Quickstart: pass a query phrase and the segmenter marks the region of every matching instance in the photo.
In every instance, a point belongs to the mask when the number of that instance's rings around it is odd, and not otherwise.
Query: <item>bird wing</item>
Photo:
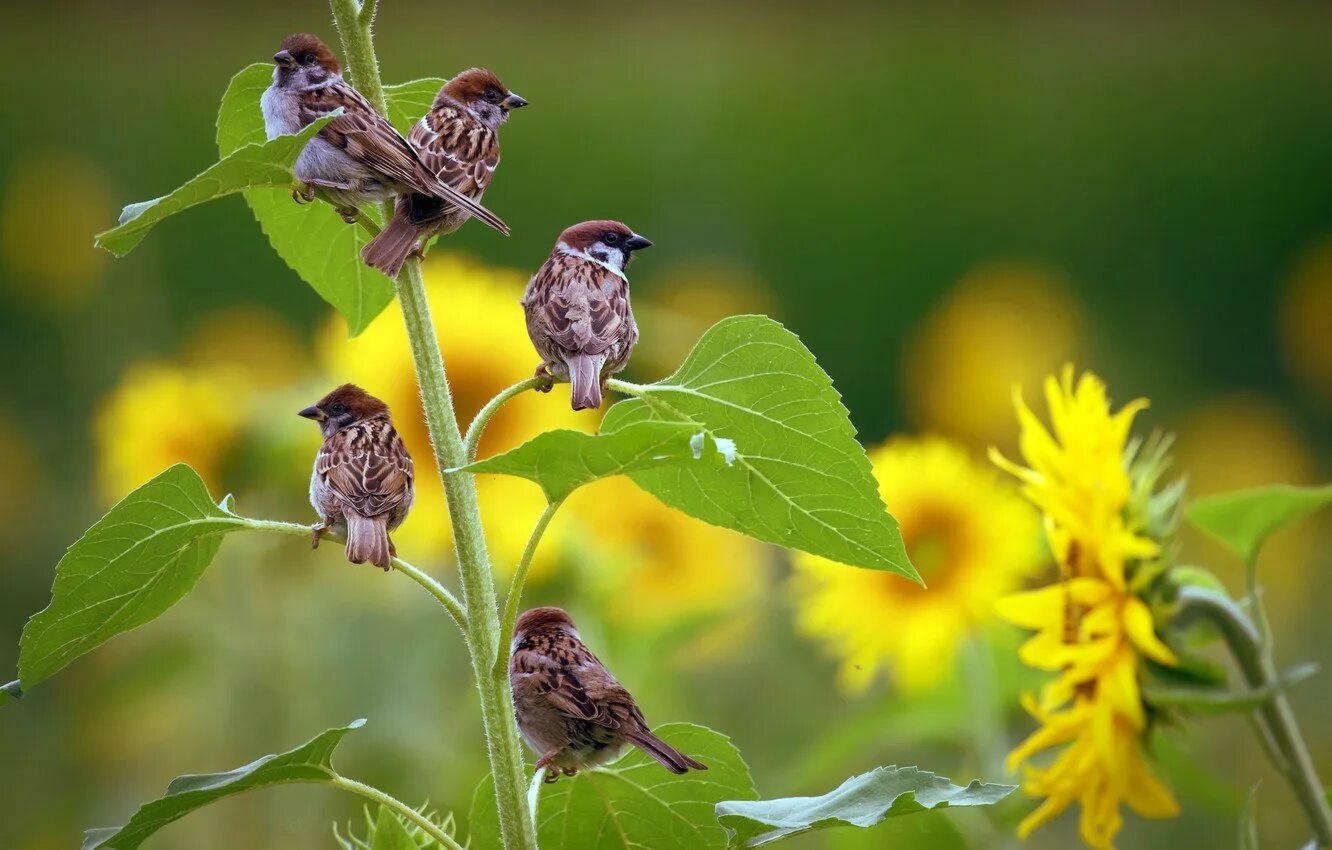
[[[500,155],[497,135],[492,129],[474,120],[467,120],[459,107],[446,103],[441,103],[426,114],[412,129],[409,139],[425,167],[440,181],[473,198],[480,198],[489,184],[500,160]]]
[[[319,131],[322,138],[392,181],[418,192],[448,200],[503,233],[508,233],[508,227],[503,221],[478,203],[439,179],[423,164],[410,143],[353,88],[344,81],[338,80],[329,85],[301,91],[299,97],[300,119],[304,126],[341,108],[344,112]]]
[[[578,665],[561,664],[541,652],[522,650],[514,654],[513,667],[528,693],[543,696],[557,709],[566,715],[612,729],[621,728],[628,721],[642,720],[630,694],[606,670],[597,659],[584,649],[586,661]]]
[[[529,310],[536,312],[531,318],[558,347],[570,353],[596,355],[604,352],[628,333],[633,323],[626,284],[622,278],[596,264],[575,258],[561,257],[550,260],[534,283]]]
[[[413,463],[395,429],[382,419],[350,425],[326,439],[316,459],[315,471],[347,508],[363,516],[372,517],[387,513],[403,505],[408,498],[414,475]]]

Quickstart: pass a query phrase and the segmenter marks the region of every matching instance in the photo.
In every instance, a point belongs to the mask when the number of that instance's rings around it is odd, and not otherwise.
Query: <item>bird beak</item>
[[[644,237],[635,233],[625,242],[625,246],[630,252],[650,247],[654,244],[651,241]]]
[[[293,67],[296,63],[294,58],[290,51],[283,49],[276,53],[273,57],[274,63],[279,66],[288,68]]]
[[[507,109],[517,109],[528,105],[528,101],[515,93],[511,93],[502,101],[502,105]]]
[[[316,406],[312,405],[299,411],[298,415],[305,418],[321,422],[326,418],[325,414]]]

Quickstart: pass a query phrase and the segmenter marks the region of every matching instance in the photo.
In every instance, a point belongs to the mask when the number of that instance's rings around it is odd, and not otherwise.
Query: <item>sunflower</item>
[[[1044,802],[1018,826],[1023,838],[1079,801],[1081,806],[1080,835],[1091,848],[1109,850],[1122,826],[1121,805],[1126,804],[1145,817],[1171,817],[1179,808],[1168,789],[1154,777],[1141,749],[1149,725],[1138,679],[1145,658],[1170,667],[1177,663],[1174,653],[1158,639],[1151,606],[1138,594],[1162,567],[1161,553],[1179,495],[1178,486],[1153,493],[1165,464],[1165,449],[1160,443],[1145,452],[1128,438],[1133,419],[1148,403],[1140,398],[1113,413],[1103,382],[1088,372],[1075,382],[1071,365],[1044,383],[1052,428],[1047,429],[1017,394],[1014,402],[1021,425],[1020,447],[1029,467],[1019,466],[991,450],[993,461],[1022,481],[1024,495],[1043,513],[1047,538],[1061,568],[1061,581],[1002,599],[996,609],[1003,618],[1036,632],[1021,648],[1020,657],[1027,665],[1059,674],[1041,690],[1040,699],[1027,694],[1022,701],[1041,727],[1009,755],[1010,770],[1025,767],[1023,789]],[[1029,759],[1044,750],[1067,745],[1048,766],[1032,766]]]
[[[970,627],[992,619],[995,600],[1014,589],[1042,563],[1037,516],[1012,488],[997,480],[992,471],[974,462],[964,449],[939,437],[896,438],[869,453],[884,501],[898,520],[906,546],[929,590],[889,573],[846,566],[804,553],[796,555],[794,586],[798,629],[822,642],[841,663],[839,682],[851,692],[863,690],[884,670],[890,669],[901,688],[917,691],[937,683],[951,666],[947,662]]]
[[[455,407],[463,428],[489,399],[505,388],[531,375],[538,359],[529,341],[518,299],[527,280],[519,270],[488,267],[450,254],[432,258],[423,268],[429,302],[447,369]],[[399,306],[395,300],[358,338],[347,339],[340,319],[331,316],[320,346],[320,358],[330,386],[344,382],[357,383],[390,405],[395,423],[417,465],[416,498],[412,513],[394,539],[408,558],[439,557],[451,552],[451,536],[442,486],[433,467],[433,457],[410,348]],[[539,489],[520,479],[490,475],[477,478],[478,495],[497,569],[501,574],[514,566],[545,503]],[[559,387],[551,394],[524,393],[510,401],[492,419],[478,450],[479,458],[501,453],[551,428],[593,429],[597,417],[575,414],[561,395],[568,387]],[[558,519],[549,527],[533,568],[537,575],[559,549],[566,524]]]

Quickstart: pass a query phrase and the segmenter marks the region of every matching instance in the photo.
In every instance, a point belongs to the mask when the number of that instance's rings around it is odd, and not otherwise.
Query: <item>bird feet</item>
[[[332,526],[331,522],[325,520],[312,524],[311,529],[312,534],[311,543],[311,549],[318,549],[322,537]]]
[[[554,376],[546,363],[542,363],[535,369],[534,376],[538,383],[534,389],[539,392],[544,393],[550,392],[554,384],[555,380]]]
[[[293,187],[291,194],[293,199],[297,204],[302,205],[310,203],[314,201],[316,196],[316,191],[313,185],[297,181]]]
[[[338,207],[337,211],[339,215],[346,224],[356,224],[359,220],[360,213],[358,208],[353,207]]]

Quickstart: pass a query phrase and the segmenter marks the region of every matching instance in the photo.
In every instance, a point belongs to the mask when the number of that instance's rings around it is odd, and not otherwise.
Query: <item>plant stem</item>
[[[466,613],[464,607],[451,592],[431,576],[420,569],[400,558],[394,557],[391,562],[393,567],[410,578],[432,595],[445,609],[461,631],[466,632]],[[311,527],[294,523],[241,518],[248,527],[258,530],[271,531],[309,539],[311,535]],[[330,542],[345,543],[336,535],[326,532],[324,539]]]
[[[401,817],[415,824],[433,838],[440,846],[449,850],[465,850],[460,844],[420,812],[380,790],[340,775],[335,774],[331,782],[334,787],[359,795],[391,810]]]
[[[499,613],[473,476],[465,471],[449,471],[465,465],[464,447],[418,260],[408,259],[395,284],[409,340],[437,469],[443,483],[459,571],[463,605],[466,611],[465,632],[479,695],[488,758],[494,780],[501,837],[506,850],[536,850],[535,829],[526,810],[526,769],[514,719],[508,676],[494,676],[494,652],[499,636]],[[387,111],[368,21],[362,20],[357,0],[330,0],[334,18],[359,91],[382,112]]]
[[[469,464],[475,459],[478,446],[485,429],[493,415],[506,403],[515,396],[534,388],[540,383],[537,378],[533,377],[517,383],[503,390],[483,406],[469,425],[464,441],[464,456]]]
[[[538,519],[513,574],[504,607],[504,611],[496,653],[493,673],[498,676],[506,674],[508,663],[508,647],[512,640],[524,585],[539,542],[551,520],[564,500],[559,500],[548,504]]]
[[[1285,763],[1274,759],[1274,765],[1283,773],[1304,810],[1314,832],[1318,848],[1332,848],[1332,812],[1289,701],[1280,685],[1280,678],[1260,632],[1239,607],[1223,594],[1201,587],[1192,586],[1180,589],[1178,619],[1182,625],[1199,618],[1208,620],[1217,626],[1250,688],[1272,688],[1273,696],[1256,710],[1271,734],[1272,742]]]

